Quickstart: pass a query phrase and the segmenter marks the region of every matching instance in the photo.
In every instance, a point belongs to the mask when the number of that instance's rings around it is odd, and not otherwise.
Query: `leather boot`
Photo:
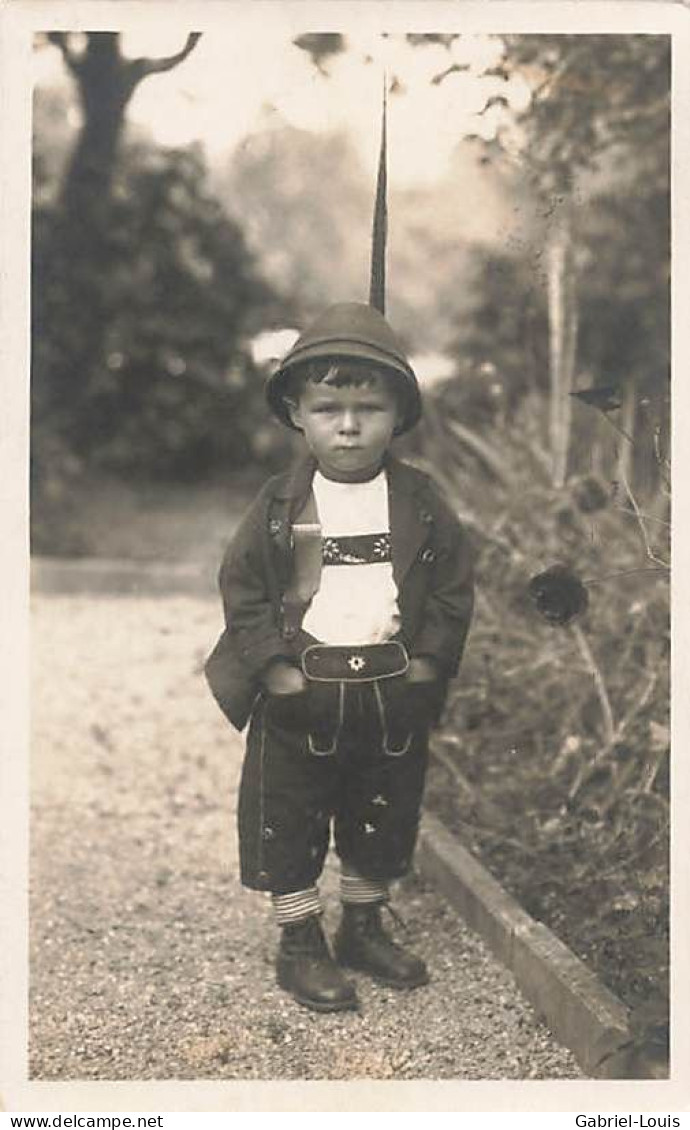
[[[367,973],[384,984],[399,988],[410,988],[426,984],[429,979],[428,971],[423,961],[392,940],[386,932],[381,921],[381,907],[386,903],[377,902],[361,904],[343,903],[343,916],[336,935],[334,947],[336,957],[341,965]]]
[[[358,1008],[358,1003],[354,987],[343,975],[333,960],[318,917],[312,916],[283,926],[281,940],[276,965],[278,985],[290,992],[299,1003],[317,1011],[336,1011]]]

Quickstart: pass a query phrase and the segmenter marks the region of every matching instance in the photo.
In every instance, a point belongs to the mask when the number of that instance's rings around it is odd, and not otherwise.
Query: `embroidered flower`
[[[325,538],[322,545],[322,560],[324,565],[363,565],[391,561],[391,545],[389,533],[374,534],[333,536]]]

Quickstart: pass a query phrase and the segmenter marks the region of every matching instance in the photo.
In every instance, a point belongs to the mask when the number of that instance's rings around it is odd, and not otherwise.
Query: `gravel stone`
[[[204,683],[201,667],[219,629],[219,606],[203,599],[34,595],[32,603],[32,755],[30,1077],[35,1080],[266,1079],[582,1079],[571,1053],[559,1045],[519,992],[512,977],[433,889],[414,877],[396,885],[395,904],[408,925],[396,935],[428,960],[431,985],[399,993],[356,974],[361,1012],[319,1015],[301,1008],[276,986],[273,965],[277,938],[268,897],[242,889],[238,881],[235,812],[243,743],[221,716]],[[327,931],[337,924],[336,865],[331,857],[323,882]]]

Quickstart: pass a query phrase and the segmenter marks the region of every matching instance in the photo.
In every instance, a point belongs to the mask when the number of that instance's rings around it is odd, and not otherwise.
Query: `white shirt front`
[[[390,555],[390,530],[387,477],[384,471],[370,481],[362,483],[347,483],[328,480],[318,470],[314,475],[313,490],[322,533],[324,552],[320,586],[303,620],[303,629],[323,643],[351,645],[383,642],[396,632],[400,623],[397,587],[394,580]],[[363,539],[359,544],[365,547],[367,560],[364,564],[357,548],[357,538]],[[338,564],[330,564],[328,560],[338,560]]]

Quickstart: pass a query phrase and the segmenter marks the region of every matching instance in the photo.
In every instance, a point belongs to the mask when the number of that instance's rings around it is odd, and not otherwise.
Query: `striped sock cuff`
[[[272,893],[271,897],[277,924],[281,926],[290,923],[321,913],[321,905],[318,891],[315,885],[307,889],[285,894],[278,894]]]
[[[361,904],[381,901],[388,898],[388,883],[385,881],[369,879],[355,874],[341,872],[340,881],[340,894],[342,902],[349,903],[357,903]]]

